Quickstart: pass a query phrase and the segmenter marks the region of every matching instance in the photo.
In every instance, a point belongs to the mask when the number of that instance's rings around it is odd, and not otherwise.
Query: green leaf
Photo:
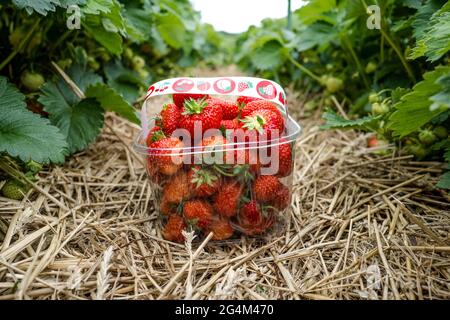
[[[56,11],[56,7],[60,6],[59,0],[13,0],[13,4],[17,6],[17,7],[21,9],[25,9],[30,15],[35,11],[40,14],[44,16],[46,16],[49,11]]]
[[[450,172],[446,172],[446,173],[442,175],[437,185],[435,185],[439,188],[446,189],[450,189]]]
[[[329,110],[322,115],[322,118],[326,120],[326,124],[321,126],[321,129],[330,129],[334,128],[349,129],[370,129],[373,124],[379,119],[379,116],[366,116],[362,118],[353,120],[348,120],[342,117],[333,111]]]
[[[326,13],[336,8],[336,0],[311,0],[305,5],[296,11],[296,13],[300,18],[302,23],[307,25],[313,23],[317,21],[325,21],[334,24],[334,20],[327,16]]]
[[[107,80],[108,85],[116,90],[127,102],[132,103],[139,97],[139,87],[145,87],[145,85],[140,78],[137,72],[128,69],[123,66],[119,60],[111,62],[105,66],[104,70]]]
[[[156,28],[158,32],[164,41],[172,47],[176,49],[180,49],[184,46],[186,38],[185,27],[181,19],[178,15],[169,12],[169,13],[155,15],[155,20]]]
[[[104,111],[95,99],[84,99],[75,104],[71,104],[66,99],[58,85],[47,83],[42,88],[43,95],[39,98],[39,102],[44,105],[44,110],[49,113],[49,118],[52,123],[59,128],[67,140],[69,147],[69,152],[72,153],[85,149],[97,136],[103,126],[104,116]]]
[[[26,162],[31,159],[40,163],[50,163],[48,162],[60,163],[64,162],[65,154],[67,150],[67,144],[59,129],[51,125],[49,120],[41,117],[33,113],[26,109],[25,97],[12,85],[7,82],[6,77],[0,77],[0,152],[5,152],[14,157],[17,157]]]
[[[416,47],[413,48],[409,57],[411,59],[416,59],[423,56],[426,56],[428,61],[435,62],[450,50],[450,2],[449,2],[431,16],[431,19],[426,21],[428,26],[425,29],[421,23],[421,28],[417,30],[417,42]]]
[[[271,40],[266,42],[261,46],[255,49],[251,57],[252,62],[255,67],[261,70],[266,70],[270,69],[275,68],[283,63],[285,59],[284,48],[282,44],[277,40]]]
[[[104,84],[96,84],[88,87],[85,93],[87,97],[95,98],[100,104],[102,108],[106,110],[115,112],[125,118],[139,125],[140,121],[136,114],[135,110],[128,102],[124,100],[122,96],[113,89]]]
[[[120,56],[123,50],[122,45],[123,41],[121,36],[118,33],[105,30],[102,26],[96,23],[91,20],[87,20],[83,25],[88,34],[94,38],[97,41],[111,53],[117,56]]]
[[[52,124],[58,127],[65,136],[69,146],[70,154],[83,149],[95,139],[103,125],[103,110],[95,99],[88,99],[80,100],[73,92],[62,78],[56,83],[46,83],[41,89],[43,95],[39,98],[39,102],[44,105],[44,110],[49,113],[49,118]],[[102,82],[101,77],[87,70],[85,65],[78,63],[70,68],[67,73],[80,89],[85,92],[88,86]]]
[[[138,8],[126,8],[123,13],[126,24],[126,31],[130,38],[138,42],[143,41],[148,39],[150,35],[149,31],[152,27],[150,16],[151,12]]]
[[[393,106],[397,110],[390,116],[388,125],[393,131],[395,135],[402,137],[417,130],[436,116],[446,110],[440,108],[433,110],[430,109],[432,102],[430,98],[443,90],[442,86],[436,81],[442,76],[450,73],[450,67],[438,67],[434,70],[424,74],[424,80],[415,85],[412,91],[404,95],[399,102]]]

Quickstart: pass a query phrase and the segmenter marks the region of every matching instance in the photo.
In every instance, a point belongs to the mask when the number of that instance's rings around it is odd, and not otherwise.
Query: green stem
[[[72,30],[67,30],[63,35],[59,37],[57,41],[52,46],[53,49],[57,48],[60,44],[63,41],[68,37]]]
[[[408,63],[404,57],[403,54],[400,49],[394,42],[387,33],[382,26],[380,30],[380,33],[381,31],[383,37],[384,37],[394,50],[398,56],[410,79],[415,83],[416,81],[415,77]]]
[[[368,87],[369,89],[369,83],[364,70],[358,57],[355,52],[353,47],[350,41],[347,36],[345,34],[341,36],[341,38],[347,47],[350,52],[351,55],[356,64],[358,70],[361,75],[362,78],[367,89]]]
[[[21,52],[24,46],[32,35],[37,27],[39,23],[40,19],[37,19],[26,35],[21,41],[15,50],[13,50],[10,54],[0,65],[0,71],[7,65],[8,65],[13,58],[19,53]]]
[[[295,60],[290,54],[287,54],[288,58],[291,62],[293,64],[299,69],[306,74],[318,82],[321,83],[321,81],[320,77],[316,75],[308,69]]]

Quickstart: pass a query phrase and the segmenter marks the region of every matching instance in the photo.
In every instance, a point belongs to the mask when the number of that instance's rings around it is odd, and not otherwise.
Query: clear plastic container
[[[288,114],[284,90],[275,82],[263,79],[247,77],[221,77],[217,78],[176,78],[160,81],[150,87],[141,112],[142,130],[135,140],[134,149],[145,158],[149,180],[154,194],[154,206],[162,218],[161,233],[168,241],[183,242],[182,230],[196,230],[199,239],[211,232],[215,241],[238,239],[242,236],[266,238],[285,228],[285,213],[290,204],[295,154],[294,144],[300,132],[300,126]]]

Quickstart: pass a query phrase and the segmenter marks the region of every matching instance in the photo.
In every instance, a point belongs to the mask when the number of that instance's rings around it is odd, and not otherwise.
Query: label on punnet
[[[283,89],[278,83],[265,79],[250,77],[218,77],[196,78],[186,78],[173,78],[160,81],[150,86],[147,93],[146,100],[151,97],[161,95],[174,94],[178,93],[195,94],[225,95],[248,96],[268,100],[279,105],[285,110],[287,105],[285,93]]]

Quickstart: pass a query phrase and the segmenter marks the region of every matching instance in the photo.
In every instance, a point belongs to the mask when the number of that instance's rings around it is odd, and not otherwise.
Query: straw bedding
[[[251,239],[216,245],[207,238],[199,241],[186,233],[186,244],[174,244],[161,239],[159,220],[152,203],[152,195],[141,160],[129,147],[138,128],[112,115],[108,116],[107,125],[98,140],[86,151],[75,155],[63,167],[54,167],[40,174],[40,179],[21,203],[0,197],[0,299],[281,299],[450,299],[450,203],[448,194],[433,188],[444,164],[431,162],[416,162],[406,155],[376,156],[366,148],[366,136],[362,133],[320,130],[319,110],[315,115],[306,119],[300,111],[292,115],[303,124],[303,132],[296,146],[296,164],[292,205],[287,214],[287,230],[262,242]],[[300,110],[304,94],[290,92],[290,110]]]

